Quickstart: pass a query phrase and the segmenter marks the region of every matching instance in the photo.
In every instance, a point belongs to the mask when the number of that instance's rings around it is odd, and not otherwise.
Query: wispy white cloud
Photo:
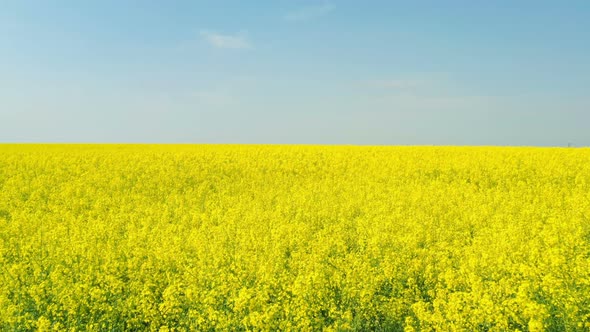
[[[360,89],[361,100],[374,109],[395,110],[400,111],[404,110],[411,111],[439,112],[440,111],[449,112],[475,110],[483,110],[488,111],[490,105],[496,105],[502,99],[491,96],[467,94],[463,91],[455,89],[455,81],[445,78],[440,74],[421,74],[402,77],[371,79],[357,81],[357,85]]]
[[[442,95],[438,96],[434,95],[401,94],[403,95],[396,95],[374,96],[366,98],[368,102],[377,108],[390,110],[393,109],[410,111],[441,112],[466,112],[470,113],[479,112],[487,112],[494,107],[498,107],[502,99],[483,95]]]
[[[201,30],[200,33],[201,37],[205,39],[208,43],[215,47],[219,48],[232,49],[249,49],[253,47],[250,42],[244,33],[239,33],[235,35],[217,33],[217,32],[205,30]]]
[[[216,90],[199,90],[192,93],[193,101],[201,105],[207,106],[220,107],[224,107],[234,105],[236,101],[235,96],[226,91]]]
[[[320,5],[304,7],[290,12],[284,15],[284,19],[288,21],[304,21],[320,17],[326,15],[336,9],[335,5],[329,3],[325,3]]]
[[[398,90],[407,89],[417,88],[421,85],[418,80],[404,79],[383,79],[381,80],[374,80],[362,81],[362,85],[367,87],[385,89],[394,89]]]
[[[370,77],[356,81],[357,86],[369,90],[385,92],[385,91],[396,92],[411,92],[419,94],[438,93],[448,92],[452,93],[453,89],[461,83],[456,81],[452,74],[444,72],[417,72],[413,73],[403,74],[392,76]]]

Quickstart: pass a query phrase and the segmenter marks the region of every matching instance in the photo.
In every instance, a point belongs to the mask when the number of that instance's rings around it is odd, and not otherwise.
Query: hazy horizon
[[[346,1],[259,1],[254,4],[236,1],[144,1],[140,2],[107,0],[90,2],[62,1],[4,1],[0,20],[0,143],[105,143],[258,144],[480,146],[590,146],[590,31],[590,1],[573,1],[565,3],[499,1],[492,3],[450,2]]]

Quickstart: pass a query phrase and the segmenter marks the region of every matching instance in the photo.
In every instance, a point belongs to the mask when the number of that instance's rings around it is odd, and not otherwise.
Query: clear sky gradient
[[[219,1],[153,1],[141,0],[55,1],[0,0],[0,142],[150,142],[173,143],[282,143],[402,145],[491,145],[590,146],[590,1]]]

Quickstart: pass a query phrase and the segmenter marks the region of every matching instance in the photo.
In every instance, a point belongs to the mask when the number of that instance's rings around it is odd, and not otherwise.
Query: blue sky
[[[0,1],[0,142],[102,142],[273,143],[404,145],[535,145],[543,146],[590,145],[590,1],[580,1],[147,1],[115,0],[91,1]]]

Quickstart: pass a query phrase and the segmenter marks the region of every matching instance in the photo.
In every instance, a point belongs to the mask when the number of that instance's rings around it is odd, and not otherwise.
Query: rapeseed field
[[[590,149],[481,147],[388,147],[217,145],[0,145],[0,331],[279,331],[590,331]]]

